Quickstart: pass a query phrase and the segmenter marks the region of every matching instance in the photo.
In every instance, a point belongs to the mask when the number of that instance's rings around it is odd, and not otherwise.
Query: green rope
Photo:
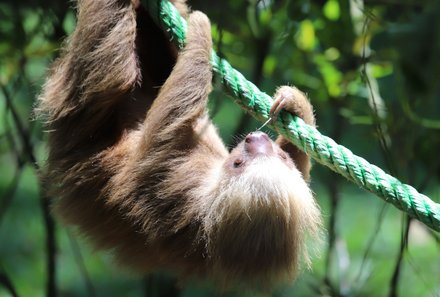
[[[339,173],[359,186],[369,191],[435,230],[440,232],[440,204],[434,202],[409,185],[402,183],[397,179],[387,174],[381,169],[369,163],[364,159],[355,155],[348,149],[336,143],[330,138],[322,135],[313,127],[306,124],[299,118],[282,111],[276,122],[271,122],[270,127],[287,138],[320,163]],[[218,57],[216,53],[212,50],[212,62],[214,71],[221,80],[227,92],[233,97],[235,102],[257,119],[263,122],[267,120],[272,101],[271,97],[261,91],[253,84],[247,80],[226,61]],[[155,21],[163,27],[177,43],[180,48],[184,47],[187,24],[171,3],[165,0],[147,0],[148,8]]]

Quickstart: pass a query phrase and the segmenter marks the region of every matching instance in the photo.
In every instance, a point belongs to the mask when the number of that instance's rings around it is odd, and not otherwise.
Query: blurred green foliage
[[[440,149],[440,7],[439,1],[393,0],[242,0],[208,1],[188,1],[194,9],[203,10],[212,20],[215,50],[269,95],[280,85],[292,84],[307,92],[315,108],[320,131],[439,202],[440,159],[438,153]],[[45,144],[41,124],[33,119],[32,108],[45,77],[47,67],[57,54],[62,41],[75,27],[75,13],[72,2],[55,0],[19,1],[2,0],[0,7],[0,296],[47,296],[47,230],[37,169],[45,160]],[[372,195],[358,189],[327,169],[315,166],[312,187],[322,208],[328,232],[327,239],[310,271],[305,271],[294,284],[272,292],[272,296],[440,296],[440,236],[408,218]],[[77,239],[73,231],[56,224],[55,282],[59,296],[207,296],[214,295],[243,296],[256,295],[244,292],[217,293],[207,284],[191,282],[178,286],[169,274],[157,274],[140,279],[127,274],[112,264],[110,256],[93,250],[83,239]],[[233,145],[237,137],[255,129],[259,124],[247,116],[229,99],[216,89],[212,94],[210,104],[213,118],[227,144]]]

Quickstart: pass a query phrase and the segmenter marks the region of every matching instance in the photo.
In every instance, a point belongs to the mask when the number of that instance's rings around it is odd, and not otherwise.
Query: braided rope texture
[[[270,127],[287,138],[317,161],[345,177],[359,186],[373,193],[436,231],[440,231],[440,204],[435,202],[412,187],[387,174],[380,168],[355,155],[348,149],[336,143],[330,138],[321,134],[314,128],[304,123],[301,119],[286,112],[282,111],[275,122],[271,120]],[[226,60],[219,58],[215,51],[212,51],[212,61],[214,72],[221,80],[226,92],[233,97],[234,101],[259,121],[268,121],[272,98],[258,89],[254,84],[250,82],[239,72],[234,69]],[[158,24],[162,26],[177,43],[180,48],[184,46],[187,26],[186,22],[171,3],[166,0],[146,0],[149,12]]]

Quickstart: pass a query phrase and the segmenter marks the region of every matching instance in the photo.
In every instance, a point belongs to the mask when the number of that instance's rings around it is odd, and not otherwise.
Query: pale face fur
[[[295,166],[289,161],[277,156],[267,156],[263,155],[247,161],[245,169],[237,168],[237,174],[232,174],[225,167],[230,168],[230,158],[225,161],[222,166],[213,170],[211,179],[206,186],[208,191],[202,219],[204,233],[207,240],[208,255],[214,255],[212,260],[217,272],[216,277],[230,281],[235,279],[243,274],[253,274],[255,284],[268,281],[293,279],[296,275],[298,266],[298,255],[302,254],[304,262],[309,265],[310,259],[304,245],[307,234],[315,239],[319,239],[319,231],[321,222],[319,209],[316,204],[310,189]],[[282,263],[289,263],[285,270],[280,271],[276,268]],[[262,265],[266,267],[265,271],[260,274],[254,268]],[[241,264],[237,265],[238,260]]]

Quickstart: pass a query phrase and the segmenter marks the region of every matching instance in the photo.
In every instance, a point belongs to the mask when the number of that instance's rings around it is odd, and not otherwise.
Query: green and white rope
[[[287,138],[317,161],[342,175],[359,186],[375,194],[436,231],[440,231],[440,204],[433,201],[409,185],[402,183],[397,179],[387,174],[380,168],[355,155],[348,149],[336,143],[330,138],[321,134],[313,127],[306,124],[299,118],[282,111],[275,122],[271,121],[270,127]],[[250,82],[239,72],[234,69],[226,60],[222,59],[213,50],[212,55],[212,61],[214,72],[220,78],[225,89],[233,97],[235,102],[257,119],[263,122],[268,120],[272,99]],[[184,46],[187,26],[185,21],[171,3],[165,0],[146,0],[147,7],[155,21],[165,29],[181,48]]]

